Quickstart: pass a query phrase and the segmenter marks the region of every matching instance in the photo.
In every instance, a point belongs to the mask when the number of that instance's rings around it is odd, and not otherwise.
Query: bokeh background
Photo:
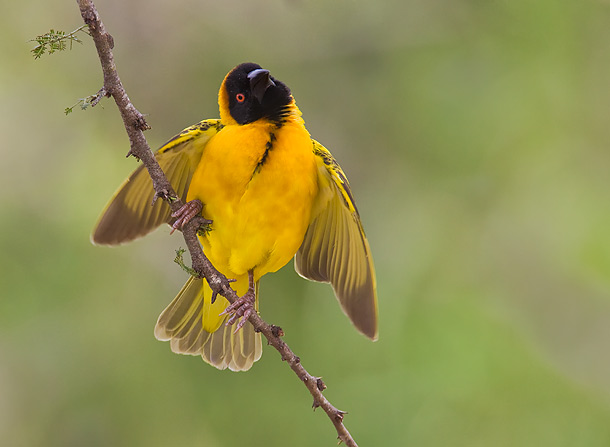
[[[332,151],[349,176],[376,260],[380,315],[380,340],[373,344],[351,328],[327,286],[301,280],[290,265],[262,281],[261,316],[285,329],[286,339],[312,373],[324,377],[332,403],[349,412],[345,423],[362,446],[610,446],[610,1],[510,0],[487,2],[470,0],[306,1],[300,0],[228,1],[97,0],[97,7],[115,42],[116,65],[131,98],[154,128],[146,134],[153,148],[199,119],[217,117],[217,90],[226,71],[243,61],[258,62],[291,87],[311,133]],[[88,235],[106,201],[137,162],[125,158],[128,142],[114,103],[105,99],[98,107],[64,116],[63,109],[100,89],[102,77],[94,46],[88,38],[70,51],[33,60],[28,40],[53,28],[70,31],[82,23],[75,1],[5,3],[0,14],[0,154],[0,446],[333,446],[335,431],[322,411],[312,412],[310,395],[271,348],[248,373],[219,372],[195,357],[178,356],[152,336],[155,319],[187,278],[172,260],[183,239],[162,228],[148,238],[117,248],[93,247]]]

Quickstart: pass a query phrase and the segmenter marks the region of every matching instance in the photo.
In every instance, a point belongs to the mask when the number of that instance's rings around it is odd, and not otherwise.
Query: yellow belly
[[[205,251],[210,260],[221,272],[230,277],[241,276],[253,268],[256,281],[267,272],[276,271],[287,263],[295,254],[302,242],[309,223],[313,199],[317,193],[317,170],[310,137],[303,126],[289,123],[274,131],[270,124],[253,123],[243,126],[227,126],[210,140],[191,182],[187,200],[200,199],[204,205],[203,216],[213,221],[212,230],[201,240]],[[271,130],[276,138],[271,140],[271,148],[267,151]],[[259,164],[264,156],[264,163]]]

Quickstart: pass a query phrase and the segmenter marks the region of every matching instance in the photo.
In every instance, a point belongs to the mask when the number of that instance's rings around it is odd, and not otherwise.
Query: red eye
[[[238,102],[241,103],[245,100],[245,95],[241,93],[237,93],[235,97]]]

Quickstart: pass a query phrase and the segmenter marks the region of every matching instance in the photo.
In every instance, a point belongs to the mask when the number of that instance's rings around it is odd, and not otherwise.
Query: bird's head
[[[290,114],[294,101],[289,89],[286,85],[271,76],[268,70],[262,68],[258,65],[253,63],[242,63],[229,72],[222,83],[219,93],[219,103],[221,120],[227,124],[233,121],[239,124],[248,124],[263,119],[280,124],[286,116]]]

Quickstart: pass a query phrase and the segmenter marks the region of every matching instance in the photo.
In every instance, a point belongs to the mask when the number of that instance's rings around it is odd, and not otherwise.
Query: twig
[[[71,106],[66,108],[63,112],[67,115],[70,114],[77,105],[81,105],[80,106],[82,110],[86,110],[89,106],[93,107],[96,106],[103,97],[107,96],[104,86],[95,95],[91,95],[84,98],[80,98],[78,102]]]
[[[34,39],[30,40],[38,43],[31,51],[33,54],[35,59],[39,59],[45,52],[52,54],[57,51],[62,51],[67,48],[66,41],[68,41],[70,45],[69,49],[71,50],[74,42],[79,43],[83,42],[76,36],[80,31],[88,34],[85,29],[86,25],[82,25],[82,26],[67,34],[64,31],[51,29],[49,32],[38,36]]]
[[[127,156],[132,155],[141,160],[147,169],[152,180],[155,196],[166,200],[174,212],[182,206],[182,202],[173,189],[156,160],[142,132],[149,128],[142,114],[133,106],[122,85],[115,66],[112,50],[114,43],[112,37],[106,31],[92,0],[77,0],[83,20],[88,27],[97,49],[104,76],[104,84],[97,97],[110,96],[114,98],[123,120],[131,145]],[[343,423],[344,412],[333,406],[321,393],[326,387],[322,380],[309,374],[301,364],[300,360],[282,339],[283,331],[278,326],[270,325],[263,321],[257,313],[253,313],[249,318],[256,331],[262,333],[305,385],[313,397],[313,408],[322,407],[336,428],[339,440],[351,447],[358,447]],[[203,252],[197,236],[197,231],[205,221],[202,217],[193,219],[183,227],[183,235],[191,257],[193,270],[201,277],[205,277],[213,291],[223,296],[232,303],[239,297],[230,286],[230,281],[224,275],[214,268]]]

